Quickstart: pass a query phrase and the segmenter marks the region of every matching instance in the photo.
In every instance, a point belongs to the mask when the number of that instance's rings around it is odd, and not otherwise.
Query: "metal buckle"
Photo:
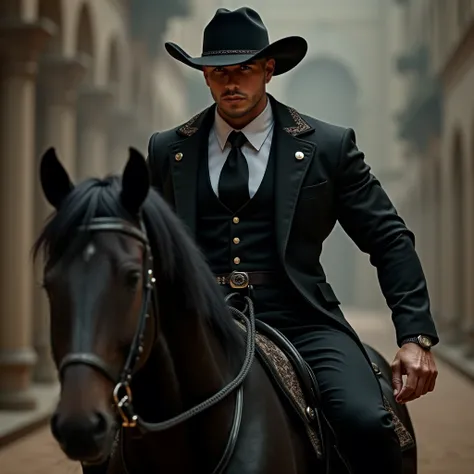
[[[230,274],[229,279],[229,285],[234,289],[243,289],[248,287],[249,285],[249,277],[247,273],[243,272],[234,271]]]
[[[131,408],[132,398],[132,392],[129,384],[119,382],[114,389],[113,394],[115,405],[122,419],[122,426],[124,427],[131,428],[136,427],[138,418],[133,412]],[[120,392],[122,388],[124,391],[123,395],[124,396],[120,397]]]

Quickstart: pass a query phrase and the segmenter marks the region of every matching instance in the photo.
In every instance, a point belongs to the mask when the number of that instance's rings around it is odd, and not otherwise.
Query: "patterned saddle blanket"
[[[288,402],[300,420],[308,436],[312,446],[318,458],[322,459],[324,455],[322,426],[319,414],[317,385],[312,371],[287,339],[278,331],[262,322],[257,320],[256,351],[257,355],[281,393]],[[404,451],[414,446],[415,442],[407,428],[403,424],[394,411],[385,395],[384,403],[387,410],[391,413],[401,448]],[[380,371],[376,365],[372,363],[375,373],[380,376]],[[241,322],[235,321],[243,331],[247,330]]]

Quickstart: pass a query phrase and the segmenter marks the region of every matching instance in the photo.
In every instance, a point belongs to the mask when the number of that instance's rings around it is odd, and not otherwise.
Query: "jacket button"
[[[240,243],[240,239],[238,237],[234,237],[236,238],[233,238],[233,242],[234,244],[238,244]]]
[[[233,217],[233,222],[234,224],[238,224],[240,221],[241,220],[237,217]]]
[[[240,265],[240,261],[241,261],[239,257],[235,257],[233,260],[234,264],[238,265],[239,263]]]
[[[303,160],[304,158],[304,153],[300,151],[297,151],[295,154],[295,158],[298,160]]]
[[[183,157],[183,153],[180,152],[175,155],[175,160],[177,161],[181,161]]]

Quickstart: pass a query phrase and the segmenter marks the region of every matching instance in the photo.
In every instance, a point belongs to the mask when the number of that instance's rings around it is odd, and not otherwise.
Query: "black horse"
[[[60,400],[51,421],[52,433],[67,456],[82,463],[84,471],[114,474],[159,472],[176,474],[198,472],[240,474],[314,474],[326,468],[317,458],[301,423],[288,408],[260,359],[253,356],[255,331],[253,317],[240,319],[247,327],[246,334],[235,322],[236,316],[226,304],[210,270],[180,221],[157,192],[151,188],[144,157],[132,148],[122,178],[90,179],[74,186],[51,148],[41,160],[41,183],[44,194],[56,210],[35,244],[35,254],[44,249],[44,285],[50,301],[52,351],[60,375],[61,389]],[[407,409],[392,400],[392,408],[414,436]],[[416,473],[416,450],[405,451],[407,474]],[[389,366],[378,353],[370,353],[382,370]],[[382,385],[387,396],[391,394],[388,372]],[[331,472],[346,472],[335,467]]]

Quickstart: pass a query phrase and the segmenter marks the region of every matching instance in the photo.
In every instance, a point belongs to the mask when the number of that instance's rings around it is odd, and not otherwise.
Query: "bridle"
[[[137,417],[130,411],[132,399],[132,394],[130,386],[133,374],[144,348],[143,344],[147,321],[150,317],[149,311],[155,280],[153,276],[153,260],[150,247],[143,223],[140,221],[141,229],[122,219],[101,217],[92,219],[91,223],[79,227],[78,231],[95,232],[111,232],[124,234],[139,240],[144,246],[144,260],[142,280],[143,284],[143,295],[137,329],[134,335],[126,361],[120,373],[110,368],[108,364],[95,354],[91,353],[71,353],[65,356],[58,367],[60,377],[68,366],[81,364],[87,365],[99,371],[115,385],[113,396],[115,406],[123,421],[122,426],[127,427],[136,427]],[[156,301],[153,301],[153,311],[156,311]]]
[[[249,317],[245,316],[242,312],[233,307],[229,307],[232,314],[243,322],[246,328],[246,351],[241,370],[235,379],[210,398],[175,417],[165,421],[156,423],[145,422],[135,412],[132,403],[133,399],[131,385],[132,378],[144,349],[144,339],[147,321],[150,317],[150,302],[153,314],[156,318],[158,308],[155,287],[155,279],[153,275],[153,258],[145,226],[141,218],[139,227],[123,219],[117,218],[101,217],[92,219],[88,224],[78,227],[78,231],[93,232],[111,232],[124,234],[139,240],[144,246],[143,285],[143,295],[138,323],[126,361],[120,373],[115,371],[104,361],[98,356],[92,353],[69,353],[64,357],[59,365],[59,372],[60,378],[68,366],[75,365],[88,365],[101,373],[115,385],[113,392],[113,399],[114,405],[121,419],[122,428],[138,428],[143,432],[157,432],[167,430],[188,420],[200,413],[217,404],[237,389],[233,421],[227,444],[223,454],[212,474],[221,473],[227,466],[235,449],[242,419],[243,407],[243,383],[251,367],[255,352],[255,319],[252,301],[246,296]],[[227,296],[226,300],[230,299],[235,293]]]

